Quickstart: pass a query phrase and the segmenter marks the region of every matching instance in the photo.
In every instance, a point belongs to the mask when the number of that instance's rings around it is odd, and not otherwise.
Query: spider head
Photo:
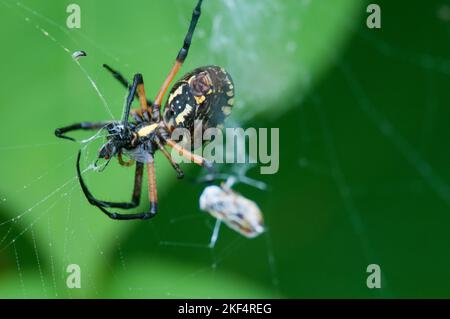
[[[117,149],[112,140],[110,140],[104,144],[101,148],[99,152],[99,159],[103,159],[108,160],[117,154]]]
[[[132,146],[133,135],[132,130],[129,125],[125,125],[122,123],[115,123],[115,122],[107,125],[105,128],[108,132],[107,139],[106,143],[101,147],[98,155],[99,159],[109,160],[120,152],[124,148],[128,148]]]

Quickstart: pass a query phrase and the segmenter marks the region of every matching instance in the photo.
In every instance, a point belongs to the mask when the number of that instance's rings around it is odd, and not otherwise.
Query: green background
[[[225,67],[233,76],[236,88],[236,106],[228,126],[280,128],[280,171],[275,175],[260,175],[257,167],[247,173],[269,185],[265,192],[242,184],[236,188],[261,206],[268,232],[251,241],[223,226],[215,249],[206,248],[215,220],[198,209],[198,198],[204,186],[193,182],[200,171],[185,164],[188,178],[179,182],[165,160],[158,155],[156,161],[159,196],[159,215],[151,221],[116,222],[108,219],[86,201],[75,177],[75,156],[80,145],[54,138],[54,128],[81,121],[110,119],[87,77],[60,46],[89,53],[79,61],[97,84],[115,117],[119,118],[126,93],[100,66],[106,62],[130,77],[136,72],[143,73],[148,94],[153,97],[172,64],[184,36],[195,0],[146,1],[77,1],[81,8],[81,30],[70,30],[65,26],[67,1],[0,1],[0,73],[0,137],[0,297],[170,297],[360,297],[365,298],[450,297],[450,201],[449,130],[450,6],[443,1],[378,1],[382,11],[382,28],[378,30],[366,28],[366,2],[358,0],[323,1],[205,0],[203,13],[184,72],[201,65],[217,64]],[[119,200],[130,198],[133,171],[113,163],[102,173],[87,172],[88,183],[98,197]],[[366,266],[375,263],[382,269],[382,289],[371,290],[366,287]],[[66,288],[66,266],[75,263],[81,266],[81,289]],[[89,146],[88,160],[93,159],[101,140]],[[40,28],[46,30],[55,40],[44,36]],[[144,196],[141,209],[148,205]]]

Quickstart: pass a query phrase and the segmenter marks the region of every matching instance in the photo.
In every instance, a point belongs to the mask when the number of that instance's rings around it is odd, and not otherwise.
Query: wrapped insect
[[[209,246],[214,247],[217,239],[221,223],[223,222],[232,229],[248,238],[253,238],[263,233],[265,229],[262,213],[257,204],[249,199],[231,189],[232,185],[235,183],[236,179],[231,177],[227,179],[227,183],[222,183],[220,186],[212,185],[205,188],[200,197],[199,203],[200,209],[207,212],[217,219],[213,234]]]

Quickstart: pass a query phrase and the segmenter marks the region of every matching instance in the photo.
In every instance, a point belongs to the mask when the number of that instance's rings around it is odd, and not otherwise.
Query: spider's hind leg
[[[184,40],[183,45],[179,52],[177,56],[177,61],[183,63],[187,56],[190,48],[192,39],[196,26],[201,14],[201,8],[203,0],[199,0],[196,6],[193,11],[191,20],[189,28]]]
[[[192,16],[190,23],[189,28],[185,36],[182,47],[179,51],[177,55],[175,63],[166,78],[158,92],[156,97],[154,101],[153,110],[153,119],[156,121],[160,120],[160,107],[166,92],[169,87],[171,82],[176,76],[184,62],[188,54],[191,44],[193,35],[200,17],[201,13],[201,8],[203,0],[198,0],[197,4],[193,11]]]

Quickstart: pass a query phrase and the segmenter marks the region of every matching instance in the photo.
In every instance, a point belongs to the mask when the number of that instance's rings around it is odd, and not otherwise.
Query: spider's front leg
[[[57,128],[54,132],[57,137],[70,140],[72,141],[76,141],[77,140],[73,138],[65,135],[65,133],[78,130],[99,130],[105,127],[112,122],[108,121],[105,121],[103,122],[83,122],[74,124],[60,128]]]
[[[143,173],[143,164],[138,162],[136,165],[134,187],[131,202],[110,202],[96,199],[89,190],[82,177],[80,166],[81,151],[79,151],[77,158],[77,173],[80,183],[82,189],[86,197],[91,204],[95,206],[108,207],[114,208],[129,209],[137,207],[139,205],[140,201],[141,190]]]
[[[112,219],[121,220],[144,219],[148,219],[156,215],[156,205],[148,212],[129,214],[122,214],[108,211],[106,208],[110,208],[131,209],[136,207],[139,205],[141,192],[142,188],[143,166],[145,164],[138,162],[136,164],[135,179],[131,202],[127,203],[121,202],[112,202],[99,200],[95,198],[89,190],[82,177],[82,173],[80,167],[81,150],[80,152],[79,150],[76,165],[78,178],[83,192],[89,203],[95,206]]]

